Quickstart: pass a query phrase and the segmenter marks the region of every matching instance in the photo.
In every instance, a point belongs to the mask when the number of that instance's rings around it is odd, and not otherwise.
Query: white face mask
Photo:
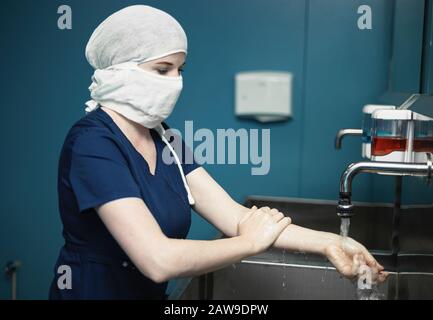
[[[182,89],[182,76],[175,77],[158,75],[141,69],[136,62],[127,62],[111,66],[105,69],[96,69],[92,78],[92,83],[89,88],[93,100],[87,102],[86,112],[90,112],[97,108],[99,103],[100,104],[119,113],[127,118],[148,128],[155,128],[171,114],[177,101]]]

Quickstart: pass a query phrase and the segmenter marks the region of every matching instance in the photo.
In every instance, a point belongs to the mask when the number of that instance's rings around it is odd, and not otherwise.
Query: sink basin
[[[334,269],[327,266],[302,265],[294,263],[292,256],[286,254],[287,264],[268,261],[259,261],[255,259],[246,260],[202,277],[192,279],[178,299],[217,299],[240,300],[238,299],[261,300],[316,299],[327,300],[331,299],[346,300],[356,299],[356,284],[349,280],[341,277]],[[378,287],[379,293],[387,298],[393,298],[395,294],[396,274],[391,274],[388,281]]]
[[[189,279],[182,279],[171,295],[171,299],[338,299],[357,299],[356,283],[341,277],[324,257],[312,254],[288,252],[272,248],[265,252],[209,274]],[[355,203],[356,216],[351,220],[350,236],[362,243],[373,253],[376,258],[390,273],[388,280],[377,288],[382,299],[433,299],[433,231],[433,211],[431,207],[403,207],[401,211],[400,226],[394,234],[399,240],[399,251],[393,254],[392,245],[393,205],[387,204]],[[267,206],[276,208],[290,216],[294,223],[314,229],[338,233],[340,221],[336,215],[336,202],[317,200],[263,197],[249,197],[246,201],[245,206]]]
[[[400,253],[413,253],[428,254],[433,253],[433,205],[431,206],[425,206],[421,207],[417,206],[410,206],[404,207],[401,213],[399,229],[398,230],[399,233]]]

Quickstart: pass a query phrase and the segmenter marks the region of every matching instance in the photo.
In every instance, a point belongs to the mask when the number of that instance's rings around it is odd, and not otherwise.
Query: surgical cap
[[[134,5],[122,9],[114,13],[107,18],[95,29],[88,42],[86,48],[86,57],[91,66],[95,69],[104,69],[113,65],[125,62],[134,62],[141,63],[163,57],[173,53],[182,52],[187,53],[187,37],[181,25],[171,16],[165,12],[149,6],[141,5]]]

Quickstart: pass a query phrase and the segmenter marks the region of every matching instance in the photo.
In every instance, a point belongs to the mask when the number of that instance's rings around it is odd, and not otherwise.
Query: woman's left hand
[[[371,276],[372,282],[381,282],[385,281],[389,274],[384,271],[384,267],[377,262],[376,260],[368,251],[364,246],[349,237],[345,238],[338,236],[336,240],[327,245],[325,249],[325,255],[336,268],[339,273],[348,278],[354,278],[359,276],[364,273],[366,269],[361,266],[368,266],[372,272]]]

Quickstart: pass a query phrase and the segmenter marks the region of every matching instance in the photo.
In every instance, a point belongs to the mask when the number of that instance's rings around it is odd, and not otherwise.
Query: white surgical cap
[[[171,16],[165,12],[149,6],[141,5],[134,5],[122,9],[109,16],[95,29],[88,42],[86,48],[86,57],[91,66],[95,69],[104,69],[112,65],[127,62],[136,62],[141,63],[163,57],[173,53],[182,52],[187,53],[187,37],[181,25]]]

